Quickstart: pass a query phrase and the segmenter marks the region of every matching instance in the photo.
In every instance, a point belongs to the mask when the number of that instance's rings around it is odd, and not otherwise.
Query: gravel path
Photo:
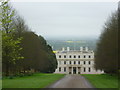
[[[56,82],[47,88],[93,88],[93,87],[83,76],[79,75],[66,75],[65,77]]]

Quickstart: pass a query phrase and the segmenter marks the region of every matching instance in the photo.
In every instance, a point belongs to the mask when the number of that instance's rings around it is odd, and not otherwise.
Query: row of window
[[[89,72],[91,72],[91,68],[89,66],[88,71]],[[84,72],[86,72],[86,68],[84,66]]]
[[[73,58],[77,58],[76,54],[75,56],[74,54]],[[62,58],[61,54],[60,56],[59,54],[59,58]],[[64,54],[64,58],[67,58],[66,54],[65,56]],[[69,58],[72,58],[71,54],[70,56],[69,54]],[[79,56],[78,54],[78,58],[81,58],[80,54]],[[83,58],[86,58],[86,55],[84,55]],[[89,55],[88,58],[91,58],[91,55]]]
[[[80,64],[82,62],[78,61],[79,62],[77,63],[77,61],[73,61],[73,65],[74,64]],[[89,66],[91,63],[91,61],[88,61]],[[64,64],[67,64],[67,61],[64,61]],[[69,64],[72,64],[72,61],[69,61]],[[86,61],[83,61],[83,64],[86,64]],[[61,64],[61,61],[59,61],[59,64]]]
[[[59,72],[61,72],[61,67],[59,67]],[[64,67],[64,72],[66,72],[66,67]]]
[[[86,72],[86,67],[84,67],[83,70],[83,72]],[[91,68],[89,66],[88,71],[89,72],[91,72]],[[61,67],[59,67],[59,72],[61,72]],[[66,72],[66,67],[64,67],[64,72]]]

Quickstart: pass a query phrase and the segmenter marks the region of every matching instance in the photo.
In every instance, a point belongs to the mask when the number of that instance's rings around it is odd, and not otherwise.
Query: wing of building
[[[105,72],[100,70],[95,70],[94,65],[94,54],[93,50],[89,50],[88,47],[80,47],[80,50],[70,50],[70,49],[68,46],[67,49],[63,48],[61,49],[63,50],[59,50],[55,52],[58,63],[58,66],[55,72],[56,73],[72,74],[100,74]]]

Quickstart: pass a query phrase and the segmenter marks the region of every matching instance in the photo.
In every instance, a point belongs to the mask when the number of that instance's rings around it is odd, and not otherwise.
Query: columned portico
[[[68,74],[80,74],[81,70],[80,71],[81,67],[79,66],[68,66]]]

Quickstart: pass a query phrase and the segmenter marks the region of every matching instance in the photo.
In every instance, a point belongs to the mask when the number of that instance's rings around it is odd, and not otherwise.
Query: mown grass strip
[[[89,83],[90,81],[92,85],[97,88],[118,88],[118,76],[116,75],[111,75],[113,76],[106,74],[99,74],[101,75],[97,74],[90,74],[92,75],[88,74],[84,74],[81,76],[83,76],[89,80]]]
[[[40,74],[35,74],[31,76],[18,77],[11,79],[6,78],[2,80],[2,81],[3,85],[2,83],[4,89],[5,88],[43,88],[49,85],[63,77],[64,77],[64,74],[48,74],[38,73]]]

